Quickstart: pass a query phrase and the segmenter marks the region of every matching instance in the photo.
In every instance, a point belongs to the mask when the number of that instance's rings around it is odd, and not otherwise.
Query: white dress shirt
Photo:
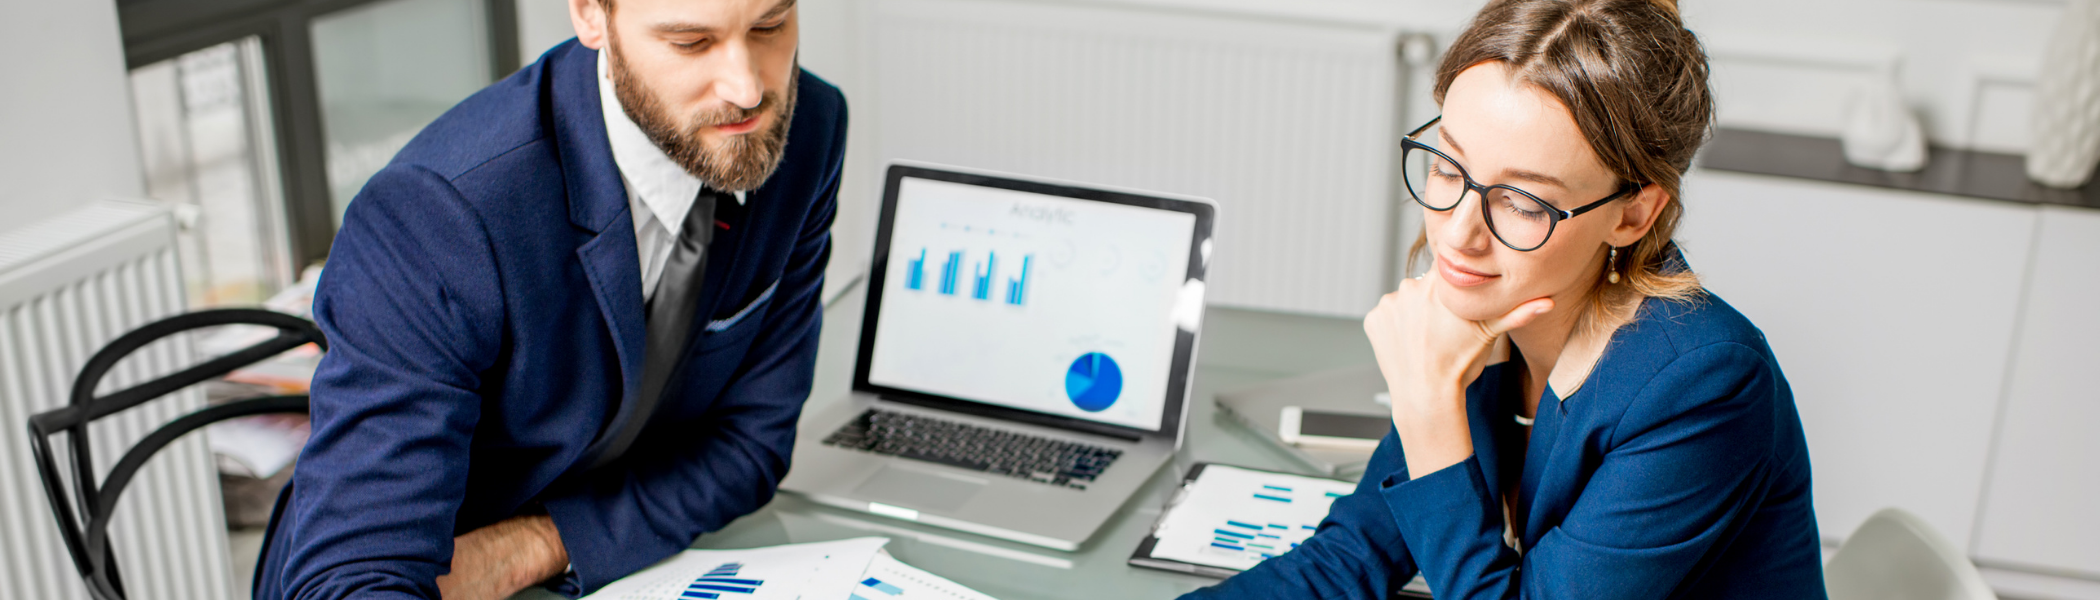
[[[642,294],[645,303],[652,297],[666,260],[676,244],[688,211],[705,184],[664,153],[621,109],[610,75],[606,52],[600,49],[597,64],[602,110],[613,157],[627,191],[640,261]],[[737,191],[734,196],[740,205],[745,203],[746,193]]]

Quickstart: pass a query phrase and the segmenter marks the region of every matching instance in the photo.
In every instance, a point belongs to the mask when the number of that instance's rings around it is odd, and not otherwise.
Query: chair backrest
[[[218,309],[182,314],[146,325],[111,342],[92,357],[75,380],[68,406],[30,417],[31,447],[47,497],[67,550],[93,597],[103,600],[122,600],[125,595],[108,540],[108,529],[121,492],[151,456],[185,434],[218,421],[256,414],[307,412],[306,395],[257,398],[207,407],[179,418],[153,431],[125,453],[98,484],[94,476],[89,423],[311,342],[326,350],[325,334],[311,321],[280,313],[251,309]],[[194,329],[237,324],[258,325],[276,328],[278,335],[248,347],[177,372],[99,397],[93,394],[103,377],[126,356],[160,339]],[[69,499],[49,439],[60,431],[68,434],[74,495]]]
[[[1849,537],[1825,567],[1826,590],[1830,600],[1996,600],[1996,596],[1964,553],[1936,532],[1919,517],[1897,508],[1886,508],[1874,514]]]

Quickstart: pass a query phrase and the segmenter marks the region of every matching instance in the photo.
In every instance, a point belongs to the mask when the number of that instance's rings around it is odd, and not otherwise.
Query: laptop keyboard
[[[827,445],[925,461],[1053,485],[1083,489],[1122,454],[1120,450],[1005,431],[958,422],[883,410],[868,410],[826,438],[823,443]]]

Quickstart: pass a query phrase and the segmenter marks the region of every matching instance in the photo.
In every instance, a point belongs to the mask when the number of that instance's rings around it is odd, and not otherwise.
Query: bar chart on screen
[[[867,375],[868,383],[1001,405],[1017,409],[1141,428],[1159,428],[1179,332],[1172,315],[1184,297],[1192,217],[1184,214],[908,177],[902,184],[875,281],[881,293],[869,296],[877,310]]]
[[[940,295],[961,297],[967,295],[968,299],[1017,306],[1026,305],[1031,271],[1035,261],[1032,253],[1022,253],[1017,263],[1010,258],[1002,262],[1000,252],[991,250],[980,251],[952,250],[947,252],[945,261],[940,265],[935,288],[932,292]],[[922,246],[912,258],[907,258],[904,279],[904,289],[916,292],[927,292],[926,281],[928,248]],[[961,282],[967,260],[971,278],[965,295]],[[1006,269],[1003,278],[999,277],[1003,265]]]

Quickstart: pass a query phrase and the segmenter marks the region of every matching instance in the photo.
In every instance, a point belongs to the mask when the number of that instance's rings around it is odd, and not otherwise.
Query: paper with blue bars
[[[1160,522],[1151,557],[1244,571],[1267,559],[1288,552],[1311,536],[1335,499],[1353,492],[1353,484],[1336,480],[1259,471],[1214,464],[1207,465]]]
[[[922,570],[909,566],[884,553],[878,553],[870,563],[866,572],[846,600],[996,600],[991,597]]]
[[[737,550],[688,550],[613,583],[586,598],[590,600],[843,600],[854,594],[882,546],[888,541],[883,538],[867,537],[830,542],[787,545]]]

